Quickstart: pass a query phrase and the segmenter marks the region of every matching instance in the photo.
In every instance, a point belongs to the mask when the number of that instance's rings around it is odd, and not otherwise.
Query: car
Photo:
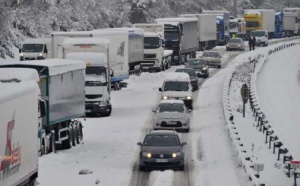
[[[209,77],[209,67],[206,60],[199,58],[190,58],[192,59],[188,59],[185,65],[185,68],[191,68],[195,69],[198,77],[202,77],[206,78]]]
[[[238,51],[243,51],[245,50],[245,46],[244,42],[242,38],[232,38],[227,42],[226,49],[227,51],[236,50],[234,51],[240,50]]]
[[[250,34],[251,37],[255,37],[256,39],[255,45],[258,46],[268,46],[268,31],[266,30],[253,30],[255,31],[251,31]]]
[[[140,171],[144,171],[148,169],[159,168],[175,168],[184,171],[184,157],[185,155],[184,150],[184,146],[188,144],[181,141],[177,132],[173,130],[152,130],[147,134],[145,136],[143,142],[136,143],[141,147],[139,155],[139,167]]]
[[[203,59],[207,61],[209,67],[214,67],[221,68],[221,58],[222,58],[220,54],[218,53],[220,52],[214,51],[204,51],[204,52],[201,57]]]
[[[189,132],[190,128],[190,114],[191,110],[187,109],[187,108],[182,100],[161,100],[156,110],[153,110],[154,114],[153,121],[153,128],[154,130],[161,129],[171,129],[182,130],[186,132]]]
[[[188,74],[184,73],[172,72],[167,72],[162,86],[159,90],[161,93],[161,99],[163,100],[167,100],[171,99],[180,100],[184,101],[185,105],[190,109],[194,108],[193,107],[193,95],[192,86],[190,82],[190,78]]]
[[[175,72],[180,72],[187,73],[189,75],[191,84],[193,88],[193,91],[196,91],[198,88],[198,80],[197,75],[195,69],[191,68],[178,68],[180,69],[176,69]]]

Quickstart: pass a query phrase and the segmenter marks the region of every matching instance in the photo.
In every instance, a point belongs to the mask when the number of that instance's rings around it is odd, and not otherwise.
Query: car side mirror
[[[156,110],[153,109],[152,112],[155,113],[156,113]]]
[[[162,92],[162,88],[159,88],[159,91]]]
[[[142,143],[140,142],[137,143],[138,146],[142,146]]]
[[[44,48],[44,53],[48,53],[48,52],[47,48]]]
[[[186,142],[182,142],[181,145],[182,146],[184,146],[188,144]]]
[[[23,52],[21,51],[23,50],[19,49],[19,53]]]

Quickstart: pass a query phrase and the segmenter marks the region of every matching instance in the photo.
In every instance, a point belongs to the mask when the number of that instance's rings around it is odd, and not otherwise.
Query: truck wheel
[[[117,82],[115,82],[114,85],[114,90],[116,91],[120,90],[120,84]]]
[[[62,142],[62,145],[63,149],[70,149],[72,146],[74,141],[73,137],[74,137],[73,133],[73,129],[71,124],[70,123],[69,130],[68,129],[67,134],[68,138]]]
[[[77,142],[78,138],[77,125],[77,122],[73,124],[73,142],[74,140],[73,146],[75,146],[79,143]]]
[[[111,105],[109,105],[109,111],[106,113],[102,115],[106,117],[107,117],[111,115],[112,109]]]
[[[80,144],[81,136],[80,130],[81,130],[80,126],[80,122],[78,121],[76,121],[76,138],[75,139],[77,144]]]
[[[29,181],[28,186],[36,186],[36,178],[31,178]]]

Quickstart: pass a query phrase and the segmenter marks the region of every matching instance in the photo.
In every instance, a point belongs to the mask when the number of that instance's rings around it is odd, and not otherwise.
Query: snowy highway
[[[223,83],[233,60],[240,52],[227,52],[221,47],[217,49],[223,56],[221,69],[210,69],[210,77],[206,79],[201,79],[198,91],[194,92],[194,109],[191,113],[190,133],[180,133],[181,139],[189,144],[185,147],[186,156],[185,161],[185,171],[161,170],[155,170],[147,172],[140,172],[138,168],[139,150],[138,142],[142,141],[144,136],[152,127],[153,108],[157,106],[160,99],[160,93],[158,89],[162,84],[166,72],[152,73],[143,73],[139,76],[130,76],[128,87],[121,90],[112,92],[113,111],[110,117],[98,117],[82,119],[84,126],[84,140],[82,144],[71,149],[40,157],[38,183],[43,186],[64,185],[80,186],[85,185],[99,185],[108,186],[123,185],[176,186],[186,185],[209,186],[223,185],[240,186],[249,185],[249,181],[242,167],[240,167],[236,158],[225,126],[226,122],[224,116],[222,99]],[[299,46],[291,49],[292,53],[299,50]],[[181,66],[176,66],[166,71],[173,71]],[[294,70],[299,68],[294,61]],[[81,170],[87,174],[78,174]],[[273,70],[278,73],[278,68]]]

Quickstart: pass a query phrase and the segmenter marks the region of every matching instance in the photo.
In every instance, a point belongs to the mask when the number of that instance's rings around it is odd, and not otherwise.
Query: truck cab
[[[31,60],[41,60],[45,59],[50,58],[51,54],[50,55],[51,46],[50,48],[51,39],[49,38],[33,38],[31,39],[26,39],[22,44],[21,48],[19,49],[20,57],[20,61]]]

